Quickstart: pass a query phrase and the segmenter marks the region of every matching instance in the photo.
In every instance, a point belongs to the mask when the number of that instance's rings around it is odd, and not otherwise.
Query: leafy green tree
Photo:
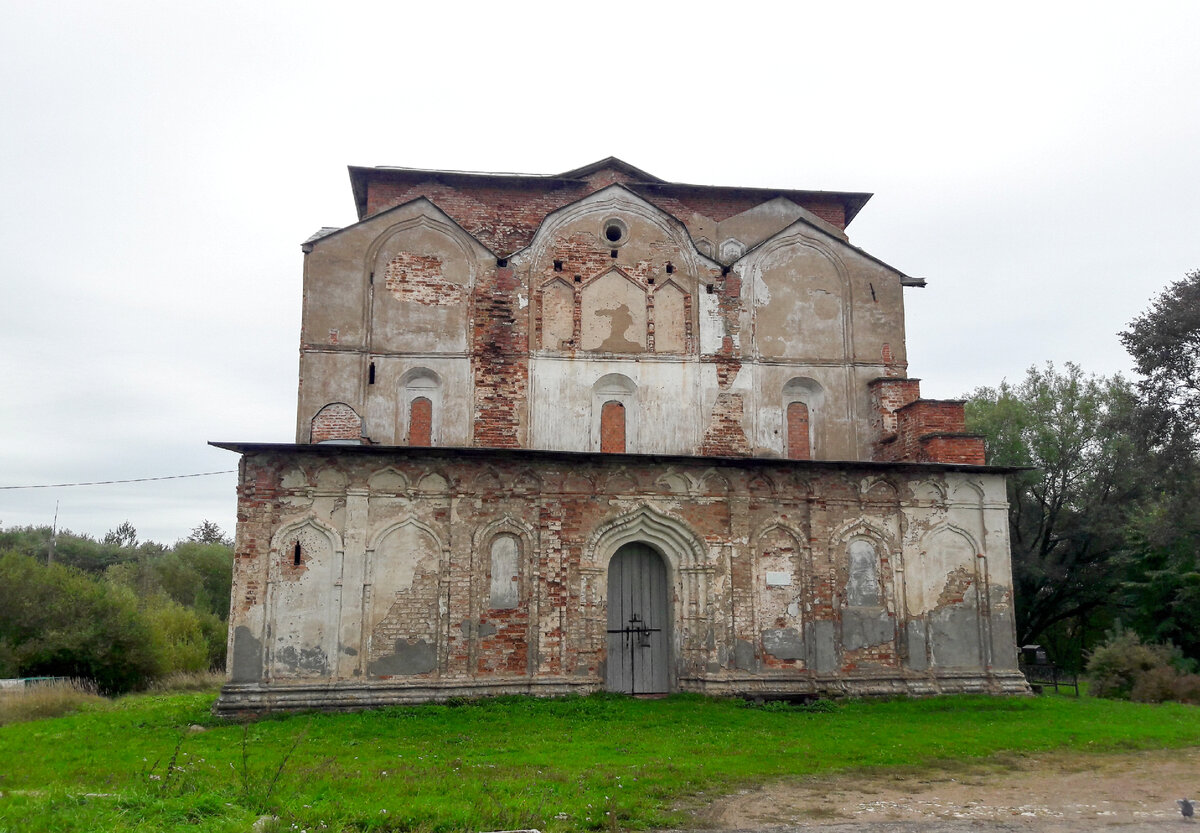
[[[226,535],[219,525],[206,519],[190,532],[187,541],[203,544],[219,544],[229,548],[233,547],[233,540]]]
[[[1200,269],[1167,286],[1120,336],[1141,377],[1137,384],[1140,400],[1132,432],[1138,438],[1143,456],[1141,463],[1153,488],[1133,514],[1128,530],[1129,556],[1123,595],[1129,624],[1144,637],[1153,641],[1168,641],[1181,648],[1186,656],[1200,660]]]
[[[1137,371],[1142,377],[1137,386],[1143,397],[1147,426],[1153,430],[1159,443],[1185,449],[1194,453],[1200,440],[1200,269],[1187,274],[1184,279],[1171,284],[1153,301],[1150,308],[1131,322],[1128,329],[1120,334],[1121,340],[1133,359]]]
[[[1019,643],[1042,642],[1054,648],[1060,664],[1079,664],[1082,650],[1101,635],[1111,620],[1120,579],[1118,567],[1125,554],[1125,519],[1130,504],[1142,491],[1136,447],[1126,429],[1136,400],[1132,387],[1120,377],[1104,378],[1084,374],[1078,366],[1068,363],[1061,372],[1050,365],[1030,368],[1019,385],[1003,382],[996,388],[979,388],[967,398],[967,429],[985,435],[989,465],[1031,467],[1009,476],[1010,527]]]
[[[129,521],[124,521],[119,526],[105,534],[102,539],[101,543],[129,549],[137,548],[137,531]]]
[[[130,590],[98,581],[79,571],[60,564],[44,565],[27,556],[10,552],[0,556],[0,655],[11,672],[24,676],[66,676],[93,679],[104,692],[119,693],[138,686],[158,673],[160,664],[153,647],[151,628],[138,610],[137,597]]]

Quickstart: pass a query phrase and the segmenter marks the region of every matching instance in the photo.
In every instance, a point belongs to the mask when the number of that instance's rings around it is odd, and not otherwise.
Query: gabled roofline
[[[614,156],[610,156],[587,165],[558,174],[556,178],[569,179],[583,179],[594,172],[607,167],[618,169],[637,178],[639,182],[658,183],[667,184],[666,181],[634,166]]]
[[[850,242],[844,237],[834,234],[805,217],[799,217],[782,229],[749,248],[741,256],[728,265],[731,266],[747,258],[754,252],[786,233],[791,229],[800,224],[812,229],[823,236],[881,266],[899,276],[902,286],[924,288],[927,284],[924,278],[913,277]]]
[[[493,256],[498,256],[494,251],[466,229],[432,200],[424,196],[420,196],[408,201],[391,207],[344,227],[338,228],[323,228],[301,244],[302,251],[306,254],[310,252],[316,243],[369,222],[373,222],[379,218],[421,202],[427,203],[443,218],[469,239]]]
[[[693,192],[755,194],[766,197],[784,196],[799,203],[805,199],[822,198],[841,202],[845,209],[845,225],[849,224],[874,194],[867,192],[859,192],[707,185],[669,182],[611,156],[596,162],[558,174],[547,175],[497,172],[497,173],[414,168],[394,166],[347,166],[359,220],[365,217],[367,205],[366,183],[369,178],[390,175],[398,179],[432,177],[449,181],[476,182],[487,180],[504,182],[514,185],[541,183],[552,185],[568,185],[581,183],[592,173],[605,167],[610,167],[625,172],[636,179],[628,184],[651,190]]]
[[[508,257],[515,257],[530,250],[552,218],[586,201],[598,199],[607,192],[618,190],[625,192],[629,197],[647,206],[668,219],[689,243],[695,256],[710,263],[714,268],[723,267],[722,263],[706,255],[697,248],[689,230],[684,222],[672,213],[638,193],[623,183],[615,182],[563,205],[547,213],[538,224],[531,236],[528,244],[512,252]],[[628,275],[623,269],[621,273]]]

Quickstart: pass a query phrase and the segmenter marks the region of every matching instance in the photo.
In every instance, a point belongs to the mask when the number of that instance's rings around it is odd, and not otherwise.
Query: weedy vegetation
[[[688,808],[714,795],[782,777],[926,766],[1059,749],[1093,752],[1200,745],[1200,709],[1176,704],[1153,705],[1072,697],[1006,698],[968,697],[759,706],[687,695],[647,701],[604,695],[546,700],[511,698],[392,708],[360,713],[275,716],[245,724],[217,719],[210,714],[212,693],[136,694],[62,717],[0,726],[0,830],[246,831],[263,816],[278,830],[335,831],[472,831],[536,827],[545,831],[642,829],[686,824]]]

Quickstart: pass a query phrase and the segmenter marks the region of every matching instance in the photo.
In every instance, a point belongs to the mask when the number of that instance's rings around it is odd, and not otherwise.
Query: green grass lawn
[[[877,767],[906,767],[998,753],[1069,748],[1094,751],[1200,745],[1200,708],[1174,705],[1155,706],[1059,696],[1032,698],[947,697],[923,700],[851,701],[827,709],[747,708],[738,702],[683,695],[648,702],[604,695],[553,700],[507,698],[456,705],[396,707],[366,713],[293,715],[243,725],[216,719],[209,713],[213,694],[135,695],[70,716],[0,726],[0,831],[174,830],[245,831],[263,813],[280,816],[279,830],[491,830],[532,826],[549,831],[670,826],[685,822],[679,803],[773,778]]]

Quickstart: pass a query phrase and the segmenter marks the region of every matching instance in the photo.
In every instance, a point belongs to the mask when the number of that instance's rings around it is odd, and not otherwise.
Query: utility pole
[[[56,545],[57,516],[59,508],[59,501],[56,500],[56,505],[52,527],[52,534],[50,540],[48,552],[48,565],[53,565]]]

